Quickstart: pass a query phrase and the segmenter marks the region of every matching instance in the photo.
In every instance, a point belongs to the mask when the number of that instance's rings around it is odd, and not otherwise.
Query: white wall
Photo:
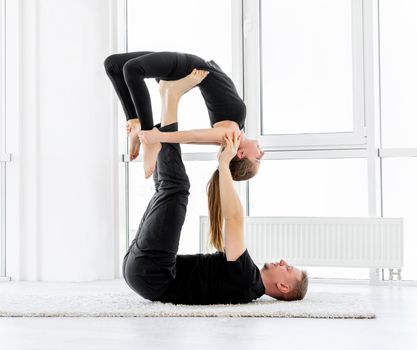
[[[117,116],[114,112],[114,95],[103,66],[104,57],[114,52],[115,42],[113,35],[115,0],[26,0],[17,3],[9,1],[8,16],[8,26],[14,27],[18,42],[7,54],[9,58],[8,73],[9,101],[7,118],[11,119],[9,135],[17,132],[16,138],[8,140],[8,152],[12,154],[12,161],[8,170],[7,275],[17,280],[70,281],[84,281],[113,278],[118,275],[118,228],[117,206],[118,200],[118,183]],[[10,60],[13,56],[13,50],[19,61],[18,65]],[[17,82],[10,81],[15,77],[19,78]]]

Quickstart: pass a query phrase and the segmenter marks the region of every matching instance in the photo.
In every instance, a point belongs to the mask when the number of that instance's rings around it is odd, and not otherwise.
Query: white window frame
[[[366,148],[365,108],[364,91],[365,87],[364,76],[364,30],[363,25],[364,19],[363,0],[352,0],[352,54],[354,59],[352,68],[353,84],[353,100],[354,128],[353,132],[340,132],[301,134],[262,135],[261,131],[262,111],[262,92],[261,49],[262,45],[261,38],[261,0],[243,0],[244,28],[244,71],[245,99],[248,117],[245,130],[250,137],[259,139],[260,143],[265,150],[333,149],[349,149]],[[255,119],[250,116],[257,116]]]
[[[5,0],[0,0],[0,279],[6,276],[6,253],[5,249],[6,237],[6,227],[5,223],[6,203],[6,162],[10,160],[5,151],[5,138],[6,134],[5,129],[5,31],[6,27],[5,20]]]
[[[19,179],[17,165],[13,161],[12,153],[17,152],[19,140],[18,126],[19,120],[19,37],[20,30],[19,21],[20,2],[9,0],[0,0],[0,95],[0,131],[1,135],[0,150],[0,190],[1,194],[0,207],[0,282],[12,280],[6,275],[11,272],[9,267],[15,263],[15,258],[18,254],[17,247],[19,224]]]

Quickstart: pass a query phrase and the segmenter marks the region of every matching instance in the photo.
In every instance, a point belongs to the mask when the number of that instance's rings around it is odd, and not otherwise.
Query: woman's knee
[[[145,73],[143,68],[137,61],[137,59],[132,59],[128,61],[123,65],[123,74],[125,81],[129,81],[130,80],[135,79],[139,76],[140,77],[144,77]]]
[[[122,71],[123,66],[120,60],[120,54],[113,54],[109,56],[104,60],[104,65],[105,69],[108,74],[121,73]]]

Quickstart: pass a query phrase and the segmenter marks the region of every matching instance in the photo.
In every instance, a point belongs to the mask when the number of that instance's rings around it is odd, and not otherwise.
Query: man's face
[[[290,265],[284,260],[282,259],[278,262],[265,263],[262,268],[262,272],[266,274],[270,279],[273,283],[282,283],[289,284],[293,288],[296,284],[297,281],[301,280],[302,272],[297,268]]]

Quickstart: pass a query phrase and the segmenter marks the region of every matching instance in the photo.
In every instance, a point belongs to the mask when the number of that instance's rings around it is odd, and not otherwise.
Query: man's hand
[[[139,121],[138,118],[134,118],[134,119],[127,120],[126,125],[126,130],[128,134],[135,129],[140,129],[141,126]]]
[[[224,144],[220,149],[218,153],[218,157],[219,165],[229,165],[230,161],[236,156],[238,148],[239,148],[240,140],[240,136],[237,132],[233,132],[232,135],[228,134],[224,137]]]
[[[155,144],[159,142],[161,142],[161,132],[157,129],[159,128],[154,127],[152,130],[142,131],[139,134],[139,136],[141,143],[146,144]]]

